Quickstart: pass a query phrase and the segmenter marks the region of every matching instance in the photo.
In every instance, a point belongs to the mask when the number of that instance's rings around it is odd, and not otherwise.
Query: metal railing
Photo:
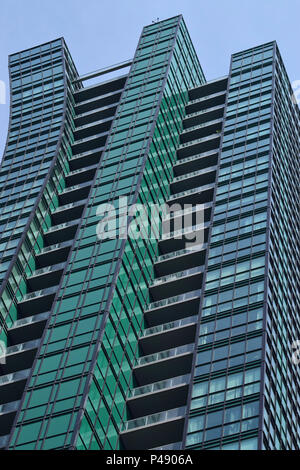
[[[210,189],[214,187],[215,185],[215,183],[211,183],[211,184],[206,185],[180,192],[170,196],[168,200],[169,201],[178,199],[178,198],[187,196],[193,194],[201,193],[207,189]]]
[[[185,148],[189,146],[196,145],[197,143],[201,143],[206,141],[211,140],[215,138],[220,137],[220,133],[215,132],[210,135],[209,136],[198,139],[192,140],[188,142],[180,144],[178,147],[178,150]]]
[[[184,416],[186,412],[186,406],[173,409],[139,418],[132,420],[127,421],[123,424],[121,432],[129,431],[135,428],[148,426],[164,421],[170,420]]]
[[[190,162],[203,158],[207,156],[212,156],[210,155],[218,154],[219,150],[219,148],[216,149],[211,151],[204,152],[196,155],[186,157],[177,161],[176,162],[174,166],[175,167],[178,165],[184,164]]]
[[[196,104],[194,103],[202,102],[215,97],[221,96],[226,94],[226,90],[223,91],[215,93],[199,98],[189,101],[187,105]]]
[[[146,364],[154,363],[158,361],[166,359],[190,352],[195,348],[195,343],[185,345],[176,347],[177,348],[172,348],[164,351],[153,354],[147,355],[137,359],[136,362],[135,367],[142,366]]]
[[[154,279],[151,286],[149,287],[154,287],[161,284],[168,282],[175,281],[182,278],[191,276],[191,275],[203,272],[203,268],[201,267],[195,267],[190,269],[189,269],[175,273],[164,276]]]
[[[46,312],[35,315],[28,317],[23,318],[15,321],[10,329],[10,330],[16,328],[27,325],[33,323],[41,321],[46,320],[48,319],[50,315],[50,311]]]
[[[222,123],[223,119],[219,118],[219,119],[212,120],[201,124],[197,125],[184,129],[181,133],[181,135],[192,131],[195,130],[200,129],[206,127],[210,125],[221,123]]]
[[[196,315],[188,317],[179,320],[166,323],[148,328],[143,331],[143,337],[146,337],[155,334],[163,333],[164,331],[168,331],[172,329],[179,328],[183,326],[197,322],[198,317],[199,316]]]
[[[206,244],[202,244],[198,245],[192,246],[189,248],[185,248],[181,250],[176,251],[161,255],[156,259],[155,263],[161,262],[187,254],[191,254],[193,252],[203,251],[206,247]]]
[[[182,294],[165,299],[158,301],[150,303],[148,307],[147,311],[161,307],[162,307],[176,303],[191,299],[192,298],[196,298],[200,297],[201,292],[200,288],[199,290],[191,291],[187,293]]]
[[[182,175],[176,177],[172,180],[171,184],[181,181],[183,181],[192,177],[198,176],[214,171],[216,171],[217,167],[216,165],[212,165],[214,166],[207,167],[203,169],[198,170]]]
[[[135,388],[130,391],[129,394],[128,398],[132,398],[145,394],[153,393],[167,388],[171,388],[176,386],[179,385],[188,384],[190,379],[190,374],[186,374],[186,375],[179,376],[169,379],[153,383],[154,384],[147,385],[140,387]]]
[[[24,369],[26,370],[19,371],[9,374],[3,375],[5,376],[0,376],[0,385],[1,385],[12,382],[18,380],[27,379],[31,371],[31,369]]]

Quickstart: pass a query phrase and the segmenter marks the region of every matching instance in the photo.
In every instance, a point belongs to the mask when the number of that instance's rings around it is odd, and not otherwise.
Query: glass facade
[[[296,201],[299,188],[299,109],[291,100],[291,88],[276,43],[270,43],[232,55],[229,76],[206,82],[182,16],[154,23],[143,30],[128,74],[84,88],[63,39],[10,56],[11,112],[8,140],[0,172],[3,183],[1,192],[0,277],[0,339],[6,346],[6,361],[0,364],[0,449],[30,449],[126,450],[133,449],[298,449],[298,369],[291,361],[291,343],[299,338],[299,270],[293,261],[299,254],[299,209]],[[155,218],[151,227],[156,233],[168,226],[162,238],[147,235],[149,217],[135,222],[135,231],[145,236],[121,237],[120,227],[115,238],[110,232],[115,226],[109,224],[105,238],[96,237],[100,219],[99,207],[115,213],[118,226],[127,205],[143,206],[149,212],[153,204],[175,204],[169,214]],[[185,247],[189,234],[204,236],[191,250]],[[178,228],[177,222],[185,210],[191,215],[187,226]]]
[[[274,51],[274,45],[270,44],[233,56],[228,90],[214,212],[207,266],[207,270],[196,361],[187,442],[187,446],[221,449],[257,449],[258,441],[261,372],[263,357],[264,311],[265,307],[266,247],[266,238],[270,168],[270,137],[271,127]]]

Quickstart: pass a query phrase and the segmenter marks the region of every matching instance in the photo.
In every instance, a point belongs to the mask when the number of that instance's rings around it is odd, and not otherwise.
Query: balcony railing
[[[159,285],[166,282],[171,282],[179,279],[184,277],[188,277],[195,274],[203,272],[203,267],[195,267],[190,269],[182,271],[172,274],[160,277],[153,280],[151,287]]]
[[[157,262],[156,263],[165,261],[169,259],[175,258],[186,254],[190,254],[193,252],[203,251],[204,248],[205,250],[206,244],[204,245],[200,244],[202,245],[197,245],[189,247],[191,248],[187,248],[180,250],[176,251],[165,254],[158,257],[157,258],[155,262]]]
[[[137,367],[142,366],[146,364],[155,363],[159,361],[180,355],[185,353],[192,352],[195,347],[195,343],[185,345],[181,346],[153,354],[152,354],[138,358],[136,361],[135,367]]]
[[[74,141],[72,145],[74,146],[80,144],[84,142],[87,142],[91,140],[96,139],[99,137],[104,136],[108,134],[108,131],[106,131],[101,133],[100,133],[80,139]]]
[[[52,246],[45,247],[38,253],[37,254],[37,255],[41,255],[58,249],[66,247],[70,247],[72,245],[73,241],[71,240],[69,241],[67,241],[51,245]]]
[[[192,291],[187,293],[165,299],[150,303],[148,309],[146,310],[150,310],[170,305],[175,303],[182,302],[189,299],[194,298],[200,297],[201,292],[200,288],[199,290]]]
[[[182,175],[178,176],[173,179],[171,183],[175,183],[190,178],[202,175],[216,170],[217,167],[215,165],[199,170],[195,171]]]
[[[208,223],[204,223],[187,227],[182,229],[171,232],[163,233],[162,236],[161,240],[166,240],[172,238],[181,238],[185,235],[195,232],[197,232],[206,228],[210,225],[210,222],[206,222]]]
[[[94,121],[91,123],[85,125],[79,126],[75,128],[75,132],[80,130],[89,128],[94,126],[99,125],[108,121],[112,121],[113,118],[112,117],[108,117],[108,118],[103,119],[95,121]],[[76,116],[76,118],[78,117],[80,116]]]
[[[37,270],[32,273],[30,277],[31,278],[35,276],[39,276],[48,273],[58,270],[63,269],[65,265],[65,263],[59,263],[57,264],[48,266]]]
[[[178,385],[188,384],[190,380],[190,374],[185,374],[187,375],[180,376],[173,378],[161,381],[148,385],[147,385],[140,387],[135,388],[130,391],[128,398],[133,398],[141,395],[146,394],[157,392],[164,389],[174,387]]]
[[[224,108],[224,105],[217,105],[219,106],[215,106],[207,108],[203,110],[191,113],[186,115],[184,119],[185,120],[199,115],[204,114],[208,112],[223,108]]]
[[[95,149],[80,153],[75,155],[71,158],[70,157],[69,162],[71,162],[86,156],[94,154],[103,150],[104,148],[104,146],[100,146],[102,147],[95,148]]]
[[[64,189],[63,191],[59,193],[59,196],[62,196],[73,191],[74,191],[87,187],[91,185],[91,181],[87,181],[89,182],[86,182],[74,185]],[[73,175],[73,172],[72,173]]]
[[[53,287],[52,287],[36,291],[31,293],[25,294],[21,300],[21,302],[27,301],[30,300],[47,295],[55,294],[57,290],[57,286]]]
[[[20,404],[20,400],[16,400],[18,401],[12,401],[14,402],[7,403],[0,405],[0,414],[2,414],[17,411]]]
[[[127,421],[123,424],[122,431],[123,433],[134,429],[140,427],[150,426],[160,422],[166,421],[178,418],[184,416],[186,412],[186,406],[181,407],[154,414],[145,417]]]
[[[175,321],[170,322],[159,325],[145,329],[143,333],[143,337],[151,336],[151,335],[160,333],[184,326],[195,323],[198,319],[198,315],[194,315],[186,318]]]
[[[41,340],[39,339],[31,341],[8,347],[6,350],[6,355],[14,354],[19,352],[31,349],[34,349],[38,347],[40,343]]]
[[[112,92],[108,93],[104,95],[94,97],[84,101],[79,102],[75,104],[75,108],[80,106],[88,104],[93,102],[98,101],[111,95],[111,96],[113,95],[121,92],[121,89],[120,91]],[[108,108],[113,106],[117,106],[118,102],[118,101],[109,105],[101,106],[101,108],[98,108],[98,110]],[[81,113],[83,114],[76,115],[76,118],[80,117],[86,113]]]
[[[66,177],[70,177],[78,174],[83,173],[87,171],[92,169],[96,169],[97,167],[97,165],[91,165],[83,168],[77,169],[76,169],[70,172],[66,175]],[[79,187],[81,186],[79,185],[78,185]]]
[[[15,321],[12,326],[11,329],[17,328],[23,326],[29,325],[29,324],[41,321],[46,320],[49,318],[50,314],[49,310],[48,312],[46,312],[35,315],[28,317],[23,318]]]
[[[214,188],[215,184],[213,183],[211,184],[210,184],[191,189],[174,194],[175,195],[170,195],[169,200],[169,201],[178,199],[179,198],[187,196],[194,194],[200,193],[208,189]]]
[[[192,140],[188,142],[180,144],[178,148],[178,150],[185,148],[189,146],[196,145],[196,144],[208,141],[218,137],[220,137],[220,133],[216,132],[209,135],[209,136],[198,139]]]
[[[220,123],[222,123],[223,119],[216,119],[214,120],[213,120],[197,125],[184,129],[181,133],[181,135],[199,129],[212,125]]]
[[[188,102],[188,105],[194,104],[200,102],[206,101],[206,100],[226,94],[226,91],[222,91],[220,92],[214,93],[203,97],[192,100]]]
[[[216,154],[219,152],[219,148],[216,149],[211,151],[203,152],[199,154],[187,157],[176,161],[175,166],[176,168],[176,165],[180,165],[197,160],[202,158]]]
[[[0,385],[13,382],[19,380],[27,379],[30,373],[31,369],[26,369],[24,370],[23,370],[12,373],[2,376],[0,376]]]
[[[204,210],[211,207],[212,206],[212,202],[207,202],[209,203],[199,204],[195,206],[186,208],[187,209],[180,209],[177,211],[171,212],[165,215],[163,219],[162,220],[163,223],[169,220],[184,216],[188,214],[195,213],[199,211]]]
[[[86,197],[85,199],[82,199],[82,200],[69,203],[62,206],[57,207],[52,213],[52,215],[54,215],[60,212],[62,212],[79,206],[84,205],[85,205],[86,201]]]
[[[46,232],[45,233],[47,234],[51,232],[52,232],[66,228],[70,226],[77,225],[80,221],[80,219],[75,219],[77,220],[74,220],[53,226],[48,228]]]

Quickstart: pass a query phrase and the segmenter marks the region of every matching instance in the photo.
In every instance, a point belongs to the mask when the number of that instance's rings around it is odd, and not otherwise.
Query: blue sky
[[[300,4],[298,0],[152,0],[9,0],[1,2],[0,35],[0,79],[6,83],[8,90],[7,55],[59,37],[64,36],[79,71],[82,74],[125,60],[133,56],[142,27],[158,17],[162,19],[182,13],[184,17],[207,80],[228,74],[230,54],[275,39],[278,43],[291,80],[300,80],[300,66],[298,50],[299,34]],[[8,124],[9,104],[0,104],[0,159],[4,148]]]

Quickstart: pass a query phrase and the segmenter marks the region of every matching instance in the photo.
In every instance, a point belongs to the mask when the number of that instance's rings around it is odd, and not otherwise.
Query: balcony
[[[194,342],[195,337],[196,327],[198,320],[198,315],[194,315],[179,320],[161,324],[144,330],[143,335],[139,340],[139,346],[145,355],[152,354],[158,352],[162,349],[167,349],[180,346]]]
[[[225,104],[226,96],[226,91],[220,91],[220,92],[209,94],[209,95],[194,99],[189,102],[186,107],[186,114],[189,114],[204,110],[205,109],[214,107]]]
[[[178,407],[185,406],[187,398],[188,386],[190,379],[190,374],[185,375],[143,386],[132,389],[127,399],[127,404],[130,416],[136,418]]]
[[[195,346],[194,342],[192,343],[183,345],[150,355],[140,357],[136,362],[136,366],[134,368],[134,375],[136,382],[140,386],[167,379],[180,375],[190,373],[192,360],[192,356]]]
[[[211,222],[205,222],[200,224],[186,227],[172,232],[163,232],[161,239],[159,241],[159,248],[161,253],[165,253],[175,251],[182,250],[182,249],[198,245],[202,243],[207,243],[208,237],[208,230]]]
[[[71,247],[73,243],[73,239],[69,241],[66,241],[59,243],[54,244],[43,248],[36,256],[36,264],[37,268],[41,268],[49,266],[53,264],[53,260],[55,260],[56,264],[61,263],[66,261]]]
[[[189,141],[190,142],[180,144],[178,148],[177,153],[178,160],[191,156],[214,150],[214,149],[219,148],[220,144],[220,132],[216,132],[209,136]]]
[[[179,192],[185,191],[199,186],[200,185],[207,186],[207,185],[215,183],[216,178],[216,174],[217,166],[210,166],[210,167],[199,170],[183,175],[175,177],[171,183],[170,188],[172,193],[175,194]]]
[[[197,112],[194,112],[186,115],[183,121],[183,123],[184,129],[188,129],[190,127],[198,125],[212,120],[219,119],[223,119],[225,106],[223,105],[219,105],[217,106],[209,107]]]
[[[75,101],[78,103],[79,102],[85,101],[94,97],[103,96],[107,96],[119,92],[121,92],[126,82],[127,74],[125,74],[105,81],[81,88],[74,94]],[[80,78],[76,81],[80,81],[82,77],[78,77]],[[88,74],[89,76],[92,74]]]
[[[99,133],[103,132],[107,132],[111,129],[110,128],[114,118],[110,117],[109,118],[97,120],[94,121],[81,126],[76,127],[74,131],[74,135],[75,141],[86,138]]]
[[[25,384],[29,376],[31,369],[21,370],[10,374],[0,376],[0,402],[1,404],[21,399]]]
[[[182,440],[183,427],[186,410],[186,406],[150,415],[145,417],[127,421],[124,425],[121,432],[121,440],[125,449],[128,450],[133,449],[137,450],[142,449],[148,449],[155,446],[168,444],[175,441]]]
[[[77,128],[95,122],[93,121],[106,120],[113,120],[117,107],[118,103],[114,104],[111,105],[98,108],[92,109],[89,111],[79,114],[74,117],[74,121]]]
[[[82,117],[86,117],[87,113],[93,111],[98,111],[98,115],[102,116],[98,119],[103,119],[114,115],[122,92],[116,92],[111,94],[107,98],[99,96],[80,102],[75,105],[76,119],[76,125],[82,125],[86,123]],[[101,114],[99,113],[101,109]]]
[[[75,141],[72,145],[72,150],[74,154],[76,154],[88,151],[94,150],[105,145],[108,133],[109,132],[103,132],[105,133],[100,133]]]
[[[155,268],[155,273],[159,276],[164,276],[178,271],[183,268],[184,269],[189,269],[194,267],[203,266],[205,262],[207,244],[201,245],[177,251],[172,252],[159,256],[156,261],[154,266]]]
[[[191,100],[193,100],[201,98],[217,93],[222,92],[220,93],[225,92],[227,88],[228,76],[224,76],[207,82],[190,90],[189,91],[189,96]]]
[[[28,317],[23,318],[16,321],[14,323],[8,332],[8,337],[11,344],[18,344],[23,341],[25,342],[41,338],[45,326],[48,319],[50,315],[50,311]]]
[[[153,280],[152,285],[150,285],[149,290],[152,300],[160,300],[168,296],[171,291],[173,295],[179,295],[189,291],[192,289],[196,290],[200,286],[202,286],[203,271],[203,267],[195,267],[190,269],[170,274]]]
[[[174,207],[175,211],[170,211],[163,217],[162,224],[162,229],[163,233],[167,233],[167,232],[172,230],[179,229],[183,226],[187,228],[193,225],[197,225],[197,221],[204,220],[204,222],[210,222],[211,216],[212,202],[203,204],[198,204],[194,206],[190,207],[184,207],[183,209],[179,209],[182,205],[178,205],[178,211],[176,206]]]
[[[215,183],[197,187],[171,195],[170,196],[166,204],[172,205],[173,203],[182,204],[199,204],[213,201],[214,190],[215,188]]]
[[[66,182],[66,189],[70,188],[75,185],[80,185],[83,183],[89,182],[93,180],[98,165],[96,164],[94,165],[88,166],[86,167],[71,171],[65,178]]]
[[[76,102],[79,103],[84,102],[91,99],[99,97],[106,98],[110,96],[113,96],[118,93],[121,93],[126,81],[127,75],[126,74],[98,83],[88,86],[82,88],[75,92],[74,97]]]
[[[10,430],[14,420],[15,416],[20,404],[20,400],[15,401],[11,402],[1,405],[0,406],[0,436],[7,435],[7,434]]]
[[[181,319],[185,317],[198,314],[201,290],[196,290],[183,294],[166,299],[151,303],[148,308],[145,312],[145,318],[147,325],[152,326],[158,325],[164,323]]]
[[[59,263],[57,264],[38,269],[29,277],[27,279],[28,292],[33,292],[39,290],[58,285],[66,263]]]
[[[45,244],[50,246],[55,244],[64,242],[69,241],[74,239],[78,226],[80,219],[76,219],[69,222],[67,222],[50,227],[44,235]]]
[[[89,166],[96,165],[99,163],[102,153],[104,149],[104,146],[101,146],[89,151],[80,153],[76,155],[75,155],[70,159],[69,160],[69,164],[71,171],[83,169]]]
[[[22,300],[18,302],[18,310],[21,316],[28,316],[33,314],[33,313],[37,314],[46,312],[50,310],[57,291],[57,286],[40,290],[31,293],[25,294]]]
[[[102,146],[105,145],[106,137],[107,139],[108,132],[102,132],[100,133],[94,134],[90,136],[77,140],[73,142],[72,147],[74,153],[86,151],[94,149],[98,146]]]
[[[80,201],[78,201],[64,205],[59,207],[51,214],[51,218],[54,225],[62,224],[77,219],[81,218],[82,213],[85,205],[86,203],[86,199]]]
[[[0,369],[2,374],[10,374],[21,370],[28,369],[31,367],[38,347],[40,343],[40,338],[32,341],[21,343],[17,345],[9,346],[6,350],[5,359],[5,363],[0,365]]]
[[[66,188],[65,190],[60,193],[59,194],[59,203],[60,205],[64,205],[82,200],[87,198],[89,194],[91,186],[91,181],[89,180],[86,182],[80,183]],[[85,177],[88,175],[84,175]]]
[[[193,126],[189,128],[183,130],[180,136],[180,143],[186,143],[190,141],[195,139],[207,137],[214,133],[221,132],[223,119],[217,119]]]
[[[217,165],[218,161],[218,155],[219,149],[214,149],[214,150],[200,154],[195,155],[180,160],[174,165],[173,169],[176,177],[200,170],[213,166]]]

